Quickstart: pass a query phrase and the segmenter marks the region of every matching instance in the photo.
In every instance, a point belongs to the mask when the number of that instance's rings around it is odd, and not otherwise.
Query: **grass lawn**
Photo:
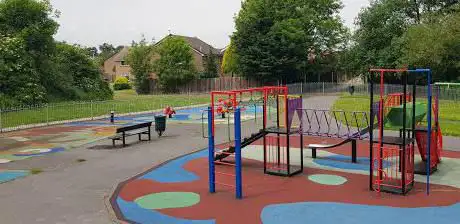
[[[440,104],[439,119],[440,124],[443,135],[456,136],[460,136],[460,111],[459,113],[460,106],[460,102],[453,101],[449,100],[440,100]],[[347,94],[340,97],[334,104],[332,110],[356,111],[362,111],[369,112],[369,96],[359,95],[351,96]],[[417,99],[417,102],[421,102],[426,103],[426,99]]]
[[[30,107],[8,112],[2,111],[0,115],[0,125],[2,128],[13,127],[23,125],[42,123],[57,121],[95,117],[109,114],[111,110],[118,114],[125,113],[147,111],[161,109],[168,105],[172,107],[179,107],[186,106],[209,103],[210,98],[209,94],[193,95],[137,95],[134,90],[124,90],[120,91],[115,91],[114,100],[107,101],[81,102],[69,102],[65,103],[51,104],[47,107]]]

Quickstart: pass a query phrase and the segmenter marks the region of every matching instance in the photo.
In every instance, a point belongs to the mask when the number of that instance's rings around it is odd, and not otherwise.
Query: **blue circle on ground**
[[[27,176],[31,173],[27,171],[0,171],[0,183],[4,183],[15,179]]]
[[[173,115],[172,119],[175,120],[189,120],[190,115],[188,114],[176,114],[174,115]]]
[[[351,160],[351,156],[337,155],[333,155],[331,156],[326,156],[328,157],[314,159],[313,162],[319,165],[346,170],[356,170],[365,171],[369,170],[369,166],[370,162],[369,158],[363,158],[361,157],[357,158],[357,163],[352,163]],[[392,166],[391,162],[387,161],[383,161],[383,167],[386,168]],[[374,165],[375,167],[379,164],[375,163]]]

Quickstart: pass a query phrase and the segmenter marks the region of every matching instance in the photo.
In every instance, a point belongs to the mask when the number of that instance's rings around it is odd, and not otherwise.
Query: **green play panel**
[[[403,105],[399,106],[391,107],[386,117],[385,118],[385,127],[402,127],[403,125],[403,110],[404,112]],[[416,103],[415,106],[415,122],[417,123],[421,122],[424,118],[427,112],[427,105],[424,103]],[[411,127],[412,125],[412,112],[413,104],[409,102],[406,106],[406,127]]]

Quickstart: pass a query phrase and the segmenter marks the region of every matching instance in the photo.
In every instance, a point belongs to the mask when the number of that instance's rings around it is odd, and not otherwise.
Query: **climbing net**
[[[344,138],[348,138],[363,139],[368,137],[369,127],[369,118],[367,112],[355,111],[332,110],[310,109],[298,109],[299,116],[301,116],[301,131],[306,135],[323,137]]]

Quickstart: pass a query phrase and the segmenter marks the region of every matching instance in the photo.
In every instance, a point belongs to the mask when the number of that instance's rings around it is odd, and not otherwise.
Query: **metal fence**
[[[214,83],[205,88],[198,90],[199,94],[193,94],[191,93],[179,95],[168,95],[140,96],[134,99],[125,100],[79,102],[25,106],[13,108],[0,108],[0,132],[3,132],[35,127],[67,123],[78,121],[96,120],[108,117],[111,111],[115,111],[116,115],[127,115],[131,114],[157,112],[168,105],[177,108],[200,104],[209,104],[209,98],[205,90],[215,90],[238,89],[254,87],[260,85],[248,83],[240,85],[228,84],[215,84],[218,82],[213,80]],[[290,94],[301,94],[305,96],[312,95],[335,95],[347,93],[350,84],[344,83],[338,83],[319,82],[315,83],[297,83],[288,85]],[[460,97],[460,89],[439,86],[439,99],[444,100],[441,104],[441,110],[455,110],[460,108],[456,102]],[[369,84],[354,84],[355,95],[369,95]],[[402,85],[386,85],[385,90],[385,94],[398,92],[402,91]],[[417,97],[426,97],[426,86],[417,86]],[[379,89],[376,85],[374,90],[377,95]],[[457,121],[456,116],[451,119]]]
[[[0,132],[7,132],[22,129],[82,121],[96,120],[110,117],[111,110],[118,116],[146,113],[159,112],[168,105],[176,109],[207,103],[209,100],[207,95],[200,95],[190,94],[188,95],[168,95],[165,97],[161,95],[153,96],[139,96],[137,99],[129,100],[94,101],[86,102],[57,103],[52,104],[24,106],[12,108],[6,108],[0,109]]]
[[[348,93],[349,86],[354,86],[354,94],[362,95],[366,95],[370,93],[370,84],[357,84],[339,83],[317,82],[313,83],[299,83],[289,84],[288,86],[290,94],[317,95],[332,95],[344,93]],[[460,100],[460,89],[453,88],[449,88],[446,86],[435,86],[433,89],[434,92],[438,91],[439,95],[439,99],[444,100]],[[385,94],[397,93],[403,91],[403,85],[387,84],[384,90]],[[418,85],[420,86],[416,86],[416,93],[417,97],[427,97],[427,86]],[[379,94],[380,90],[379,86],[377,83],[374,87],[374,94]],[[412,91],[412,86],[408,85],[408,92]]]
[[[178,93],[186,94],[191,93],[208,93],[212,91],[226,91],[236,89],[245,89],[254,87],[258,87],[262,86],[262,83],[256,80],[246,78],[242,77],[220,77],[218,78],[195,79],[184,85],[176,87]],[[150,80],[150,88],[152,91],[152,93],[160,93],[161,91],[158,83],[154,80]]]

